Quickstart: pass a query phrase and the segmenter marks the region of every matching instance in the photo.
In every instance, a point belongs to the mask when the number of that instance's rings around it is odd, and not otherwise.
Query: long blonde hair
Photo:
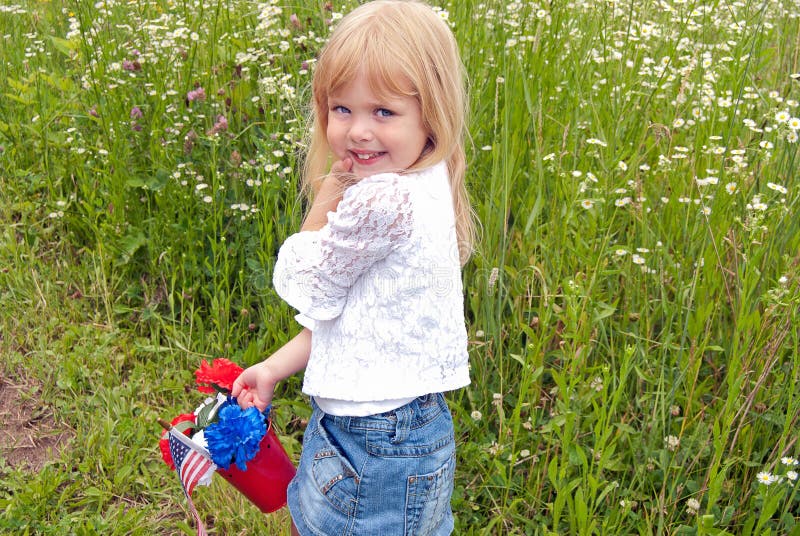
[[[443,160],[447,163],[454,208],[460,260],[464,265],[472,253],[475,231],[474,219],[465,184],[466,162],[464,144],[466,132],[467,98],[464,71],[455,39],[446,22],[429,6],[421,2],[405,0],[376,0],[356,8],[341,20],[318,58],[312,82],[313,103],[307,152],[303,176],[303,187],[309,195],[329,172],[332,154],[327,141],[328,96],[357,77],[362,68],[365,72],[372,90],[381,96],[403,95],[412,96],[418,100],[424,125],[430,136],[430,146],[408,170],[424,169]]]

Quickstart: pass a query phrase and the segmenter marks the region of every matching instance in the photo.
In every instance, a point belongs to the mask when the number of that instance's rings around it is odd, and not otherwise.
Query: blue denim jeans
[[[453,529],[453,518],[450,503],[454,483],[455,447],[452,418],[443,396],[438,393],[423,396],[393,411],[366,417],[342,417],[325,414],[312,400],[313,412],[304,435],[302,452],[297,474],[288,488],[288,504],[295,525],[301,535],[334,536],[432,536],[449,535]]]

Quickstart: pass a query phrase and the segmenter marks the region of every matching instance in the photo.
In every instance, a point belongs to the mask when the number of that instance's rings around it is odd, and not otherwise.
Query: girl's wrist
[[[301,228],[302,231],[311,231],[318,230],[324,226],[327,222],[327,213],[336,210],[344,192],[344,186],[334,175],[328,175],[324,180],[316,194],[310,210]]]

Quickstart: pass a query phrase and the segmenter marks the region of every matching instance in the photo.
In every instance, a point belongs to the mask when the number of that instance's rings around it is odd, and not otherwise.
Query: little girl
[[[471,252],[473,224],[464,183],[465,89],[458,49],[450,28],[434,10],[419,2],[386,0],[364,4],[342,19],[319,57],[313,80],[313,126],[303,182],[316,193],[300,233],[290,236],[280,249],[272,280],[279,295],[300,312],[296,318],[305,329],[268,359],[245,370],[234,383],[233,392],[242,406],[265,408],[271,401],[276,383],[305,368],[303,392],[311,396],[313,412],[306,430],[297,474],[287,490],[294,535],[445,535],[454,530],[450,501],[454,479],[454,428],[442,393],[470,383],[460,268]]]

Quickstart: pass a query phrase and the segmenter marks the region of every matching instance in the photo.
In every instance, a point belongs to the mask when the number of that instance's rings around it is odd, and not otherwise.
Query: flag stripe
[[[192,514],[196,521],[198,536],[206,536],[206,532],[203,524],[191,498],[191,494],[198,483],[207,472],[215,470],[215,466],[205,450],[182,433],[172,428],[169,432],[169,443],[170,449],[182,489],[188,501]]]

